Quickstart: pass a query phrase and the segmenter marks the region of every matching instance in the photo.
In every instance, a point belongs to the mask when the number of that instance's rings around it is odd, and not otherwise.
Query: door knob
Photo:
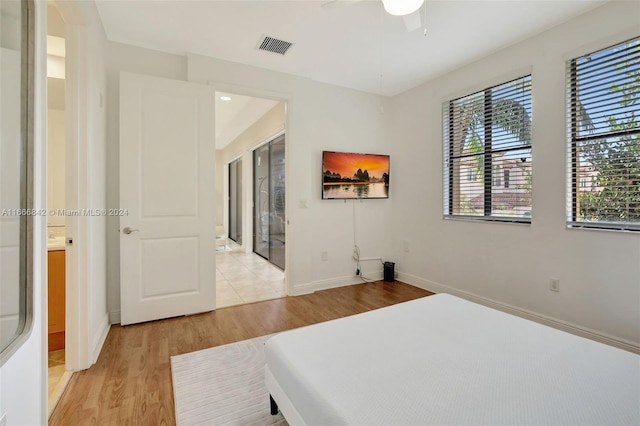
[[[131,234],[133,232],[139,231],[139,229],[133,229],[127,226],[123,229],[123,233],[127,235]]]

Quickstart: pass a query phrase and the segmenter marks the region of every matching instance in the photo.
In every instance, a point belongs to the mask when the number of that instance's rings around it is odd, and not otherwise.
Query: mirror
[[[37,212],[33,210],[32,184],[33,120],[32,90],[33,70],[33,27],[32,22],[33,4],[31,0],[0,2],[0,182],[0,366],[16,350],[25,339],[30,327],[32,312],[31,296],[32,220]]]

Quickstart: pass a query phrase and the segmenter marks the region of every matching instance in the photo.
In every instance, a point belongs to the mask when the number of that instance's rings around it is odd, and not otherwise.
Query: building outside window
[[[443,178],[444,216],[450,218],[468,218],[507,221],[531,222],[531,177],[532,173],[531,140],[531,76],[526,76],[447,102],[443,103]],[[475,173],[476,179],[470,179]]]

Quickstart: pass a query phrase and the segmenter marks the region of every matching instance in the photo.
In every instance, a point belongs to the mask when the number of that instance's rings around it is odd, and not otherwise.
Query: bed
[[[284,332],[269,339],[265,346],[266,368],[266,384],[271,397],[272,414],[280,410],[291,425],[598,425],[640,425],[640,356],[632,353],[570,334],[446,294],[438,294],[357,315]]]

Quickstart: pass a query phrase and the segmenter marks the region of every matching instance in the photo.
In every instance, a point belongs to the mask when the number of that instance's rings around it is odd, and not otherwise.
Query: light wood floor
[[[123,327],[116,325],[112,327],[96,364],[87,370],[74,374],[50,420],[50,425],[170,425],[175,424],[173,393],[170,366],[170,356],[181,354],[351,315],[429,295],[429,292],[398,282],[392,284],[377,282],[322,291],[310,295],[291,297],[220,309],[214,312]]]

